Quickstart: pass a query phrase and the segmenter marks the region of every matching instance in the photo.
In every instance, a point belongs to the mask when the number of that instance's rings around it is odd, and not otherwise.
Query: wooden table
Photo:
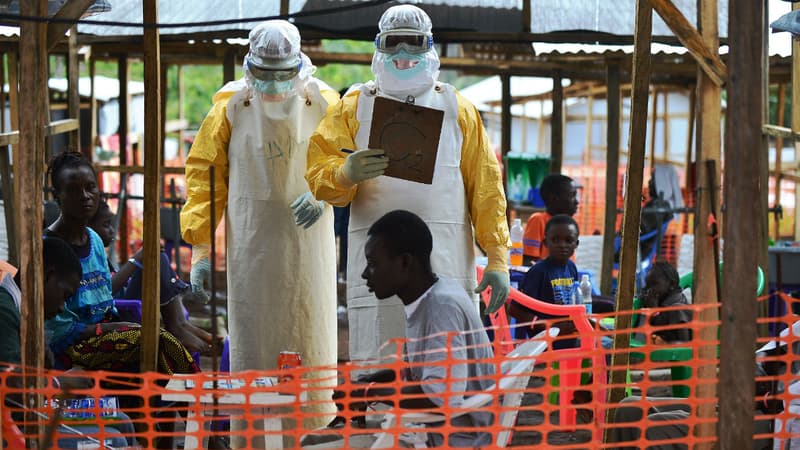
[[[199,397],[200,404],[209,406],[203,412],[211,412],[215,396],[219,405],[248,405],[255,410],[255,414],[263,416],[264,434],[264,449],[278,449],[283,448],[283,440],[281,418],[276,412],[278,408],[295,403],[297,399],[296,395],[279,393],[272,391],[256,391],[249,394],[235,391],[229,392],[219,389],[215,391],[208,389],[203,389],[199,391],[195,388],[187,390],[186,385],[186,376],[177,375],[166,384],[166,389],[173,392],[162,394],[160,399],[167,401],[193,403],[198,401],[197,392],[204,392]],[[198,448],[197,434],[200,429],[200,422],[194,418],[194,409],[189,408],[186,426],[185,450]],[[253,381],[250,389],[258,389]],[[246,399],[245,395],[249,395],[249,399]]]

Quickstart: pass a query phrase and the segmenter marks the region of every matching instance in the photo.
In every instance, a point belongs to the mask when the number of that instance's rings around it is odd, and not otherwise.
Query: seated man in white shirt
[[[465,398],[489,387],[493,382],[494,367],[492,363],[493,352],[477,310],[463,287],[452,280],[437,276],[431,269],[430,258],[433,244],[431,232],[423,220],[409,211],[398,210],[387,213],[369,228],[365,251],[367,263],[362,275],[369,289],[381,301],[396,294],[405,306],[407,339],[405,353],[409,369],[404,377],[410,382],[402,388],[401,408],[437,408],[447,403],[449,407],[458,408]],[[481,447],[491,444],[491,433],[458,431],[449,435],[448,444],[454,447]],[[469,428],[490,425],[492,418],[489,412],[475,412],[452,420],[451,426]],[[385,382],[394,380],[396,373],[382,371],[359,380],[367,382]],[[390,395],[390,391],[377,385],[370,388],[367,397]],[[428,445],[435,446],[442,445],[444,439],[440,434],[428,433]],[[364,396],[362,391],[351,393],[351,397]],[[431,364],[442,361],[441,365]]]

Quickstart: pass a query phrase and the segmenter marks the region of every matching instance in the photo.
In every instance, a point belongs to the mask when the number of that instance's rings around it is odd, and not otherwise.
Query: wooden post
[[[651,175],[655,168],[655,154],[656,132],[656,128],[658,116],[658,103],[659,91],[655,86],[652,90],[653,103],[652,105],[651,120],[650,143],[649,155],[650,165],[650,169]]]
[[[89,67],[90,89],[89,104],[90,102],[90,129],[89,133],[90,137],[90,145],[88,153],[92,161],[93,158],[95,146],[98,145],[97,138],[97,104],[95,88],[96,62],[94,58],[90,57],[88,63]]]
[[[161,144],[163,149],[164,142],[166,138],[166,134],[167,110],[166,106],[168,101],[167,95],[169,82],[168,72],[169,68],[168,64],[160,64],[160,74],[161,78],[160,83],[161,95],[160,99],[161,117],[160,128]],[[164,190],[163,179],[160,179],[159,183],[161,187],[160,196],[163,194]],[[164,155],[162,150],[160,157],[160,165],[164,166]]]
[[[178,98],[177,102],[178,110],[178,118],[182,123],[185,118],[185,93],[183,73],[183,64],[177,64],[177,84]],[[185,157],[183,149],[184,135],[184,128],[182,127],[178,131],[178,157],[181,163],[185,163]],[[179,245],[175,247],[176,251],[176,261],[180,261],[177,258],[180,247]]]
[[[621,104],[620,81],[620,67],[617,61],[607,64],[607,136],[605,210],[603,239],[601,288],[601,293],[608,296],[612,290],[612,282],[615,230],[617,213],[616,209],[617,199],[617,180],[619,163],[620,141],[620,118]]]
[[[18,229],[20,287],[22,295],[20,336],[21,340],[23,373],[29,374],[44,367],[45,344],[44,337],[44,310],[42,256],[42,198],[44,157],[46,149],[44,128],[49,122],[47,107],[48,88],[47,27],[45,22],[21,21],[20,26],[19,50],[20,54],[19,90],[25,94],[18,97],[22,102],[19,108],[19,151],[13,151],[15,174],[16,224],[27,224]],[[38,17],[47,16],[47,0],[21,1],[21,15]],[[25,407],[34,408],[39,406],[39,395],[25,395]],[[32,377],[25,380],[26,387],[33,389],[42,386],[43,377]],[[17,86],[12,84],[12,90]]]
[[[729,72],[726,123],[737,126],[726,126],[725,162],[725,206],[737,219],[725,221],[724,237],[734,245],[724,245],[723,280],[737,280],[724,283],[722,287],[719,406],[719,448],[740,448],[742,443],[751,441],[754,431],[753,410],[741,406],[752,404],[754,396],[755,357],[752,349],[756,339],[757,306],[753,294],[756,290],[756,267],[762,243],[753,236],[761,236],[766,210],[752,211],[753,205],[759,205],[768,180],[762,176],[761,152],[752,150],[762,148],[761,115],[753,112],[762,111],[763,67],[752,62],[762,60],[762,38],[764,31],[764,2],[736,1],[729,4]],[[749,214],[737,214],[746,210]]]
[[[236,56],[233,51],[227,51],[224,56],[223,67],[223,85],[231,81],[235,81],[235,76]]]
[[[13,172],[11,161],[11,146],[1,146],[0,151],[0,172],[2,172],[2,183],[4,214],[8,247],[7,260],[16,267],[19,263],[17,255],[17,239],[15,221],[15,193],[13,179]],[[9,51],[8,55],[9,85],[9,96],[11,108],[11,112],[16,112],[17,99],[16,54]],[[5,67],[0,66],[0,84],[5,85]],[[5,133],[5,108],[0,108],[3,113],[0,122]],[[12,130],[18,124],[17,116],[11,114]],[[0,55],[0,65],[3,59]],[[0,98],[5,98],[4,92]]]
[[[686,174],[687,188],[690,177],[691,164],[693,160],[693,149],[695,125],[695,121],[697,97],[696,93],[697,89],[696,85],[691,87],[689,97],[689,115],[687,127],[686,166]],[[686,234],[688,231],[688,225],[691,217],[693,221],[697,218],[687,213],[683,215],[682,233]],[[684,203],[688,205],[688,201]]]
[[[509,153],[511,145],[511,121],[512,119],[510,110],[511,106],[511,93],[510,82],[511,76],[507,73],[501,73],[500,77],[501,79],[501,153],[505,162],[505,156]],[[508,168],[507,163],[503,165],[503,172],[502,176],[504,188],[507,197],[510,198],[508,194],[507,175]],[[510,218],[510,212],[512,208],[511,201],[507,201],[507,218]]]
[[[664,90],[663,92],[664,102],[662,120],[663,120],[663,124],[662,128],[663,132],[663,157],[665,161],[670,162],[670,147],[669,134],[670,136],[669,127],[669,117],[668,100],[669,90]]]
[[[800,107],[794,107],[794,105],[800,105],[800,39],[792,39],[792,106],[791,127],[794,132],[800,132]],[[793,239],[800,239],[800,207],[795,206],[794,228]],[[800,140],[795,139],[794,142],[794,160],[799,170],[800,168]],[[800,199],[800,182],[795,182],[795,199]],[[800,3],[792,3],[792,11],[800,10]]]
[[[719,301],[715,281],[719,271],[715,264],[714,247],[708,238],[707,220],[711,211],[720,211],[719,205],[711,205],[709,189],[713,186],[719,186],[720,152],[721,146],[721,89],[702,69],[698,68],[698,75],[696,151],[696,202],[694,226],[694,270],[693,303],[711,305],[715,304]],[[699,312],[697,319],[703,326],[695,338],[710,344],[699,348],[696,357],[702,363],[698,368],[695,378],[698,382],[696,396],[708,403],[698,405],[696,415],[703,420],[710,420],[716,417],[716,407],[715,403],[717,386],[717,350],[718,328],[712,324],[718,320],[718,308],[710,307]],[[698,25],[706,46],[715,50],[718,46],[717,0],[698,0]],[[696,437],[709,438],[715,436],[716,431],[714,423],[699,424],[695,429]],[[707,160],[714,160],[716,164],[716,172],[713,180],[709,178],[708,173],[702,163]],[[701,448],[713,448],[711,444],[707,443],[699,446]],[[716,215],[718,223],[724,219],[721,213]],[[718,191],[714,197],[720,198]]]
[[[585,142],[584,165],[589,166],[591,165],[592,157],[592,138],[593,116],[593,96],[590,91],[587,100],[587,113],[585,121]]]
[[[551,160],[550,173],[561,173],[563,161],[563,124],[564,120],[563,107],[563,94],[562,79],[560,71],[555,71],[553,75],[552,107],[551,124]]]
[[[67,58],[68,76],[68,88],[67,92],[68,98],[68,116],[73,119],[80,121],[80,108],[79,79],[79,67],[77,37],[77,27],[73,26],[70,31],[68,42],[68,54]],[[74,131],[69,133],[69,146],[73,151],[83,152],[80,140],[80,127]]]
[[[775,170],[775,182],[774,205],[779,205],[781,201],[781,185],[783,177],[782,168],[782,151],[784,143],[784,138],[776,135],[775,140],[776,151]],[[785,107],[786,87],[785,83],[780,83],[778,87],[777,100],[777,124],[784,127],[785,113]],[[775,241],[780,240],[780,221],[776,214],[774,218],[774,232],[773,237]],[[766,137],[767,141],[770,138]]]
[[[142,299],[143,314],[142,318],[141,371],[156,371],[157,362],[159,327],[159,315],[160,225],[161,165],[162,144],[161,129],[161,87],[159,30],[154,27],[146,27],[144,33],[145,126],[144,163],[145,167],[144,182],[144,265]],[[157,0],[145,0],[143,19],[144,24],[154,24],[158,23]]]
[[[130,73],[127,55],[123,54],[118,57],[118,65],[119,95],[118,99],[119,117],[118,139],[119,143],[119,162],[121,166],[129,165],[127,149],[128,147],[129,123],[129,107],[130,101],[129,88],[129,77]],[[119,256],[121,261],[128,261],[130,246],[129,237],[130,235],[127,206],[127,202],[124,198],[120,198],[118,206],[119,224],[119,228],[118,232],[120,241],[119,250]],[[129,178],[120,174],[120,183],[127,183]]]
[[[652,35],[652,9],[647,0],[637,0],[634,45],[631,102],[629,140],[629,151],[627,160],[625,205],[622,226],[622,237],[616,300],[617,322],[615,327],[619,330],[628,330],[631,326],[631,315],[627,313],[631,310],[635,288],[635,276],[637,263],[642,192],[646,145],[647,109],[649,94],[650,68],[650,47]],[[610,380],[613,387],[608,391],[608,404],[618,403],[625,396],[625,386],[629,360],[629,353],[615,351],[612,356],[612,368]],[[615,334],[614,341],[614,349],[628,349],[630,342],[630,332]],[[613,422],[613,409],[608,409],[606,419],[607,423]]]

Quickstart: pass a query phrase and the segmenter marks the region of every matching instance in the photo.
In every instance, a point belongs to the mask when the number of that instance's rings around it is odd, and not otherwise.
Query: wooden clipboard
[[[384,149],[389,160],[389,166],[384,174],[388,176],[426,184],[432,184],[444,113],[443,111],[402,102],[382,97],[375,97],[368,147]]]

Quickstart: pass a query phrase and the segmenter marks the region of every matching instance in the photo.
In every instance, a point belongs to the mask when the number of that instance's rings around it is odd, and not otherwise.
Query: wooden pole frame
[[[564,100],[562,82],[562,74],[557,70],[553,75],[552,115],[551,116],[551,160],[550,173],[561,173],[563,161],[564,111],[563,106]]]
[[[762,175],[762,152],[753,150],[762,148],[761,115],[753,112],[762,110],[763,70],[752,61],[762,61],[762,37],[764,32],[764,2],[732,1],[729,6],[729,65],[731,77],[728,81],[726,123],[736,125],[726,127],[725,203],[728,213],[732,213],[736,219],[725,221],[724,236],[735,245],[724,245],[723,280],[736,280],[736,283],[724,283],[722,289],[719,388],[719,448],[740,448],[743,443],[752,440],[754,429],[753,410],[742,405],[751,405],[754,397],[755,353],[751,350],[757,336],[757,303],[753,300],[756,289],[756,269],[762,244],[755,236],[761,236],[766,211],[752,211],[753,205],[759,205],[767,181]]]
[[[607,130],[606,177],[605,207],[604,222],[602,260],[601,292],[607,296],[612,292],[612,283],[614,248],[615,232],[617,213],[616,209],[617,195],[617,181],[620,151],[621,107],[620,76],[620,65],[614,61],[607,64],[607,115],[606,126]]]
[[[20,37],[19,42],[20,60],[19,89],[26,94],[18,96],[21,103],[19,110],[19,151],[13,151],[15,177],[16,223],[33,225],[18,228],[20,286],[22,297],[20,338],[21,336],[23,374],[30,375],[44,368],[45,343],[44,334],[44,300],[42,268],[42,209],[43,172],[45,153],[45,126],[49,121],[47,106],[48,89],[47,84],[49,74],[46,43],[47,27],[45,23],[24,21],[20,25]],[[47,0],[31,0],[20,2],[21,14],[28,16],[47,16]],[[43,388],[44,377],[25,377],[25,386],[30,389]],[[25,394],[25,407],[37,408],[42,398],[35,394]],[[34,417],[34,425],[42,420]],[[11,90],[16,89],[16,85],[12,85]]]
[[[160,49],[159,34],[157,27],[145,27],[144,36],[145,120],[145,140],[144,151],[145,155],[144,194],[144,264],[143,279],[141,355],[141,371],[156,371],[157,365],[159,327],[159,311],[160,285],[159,281],[160,261],[160,226],[161,162],[162,150]],[[144,0],[143,23],[154,24],[158,23],[157,0]]]
[[[720,230],[725,221],[719,205],[711,205],[709,188],[719,185],[719,176],[721,152],[721,88],[702,69],[698,69],[696,120],[696,153],[695,177],[697,190],[695,194],[694,241],[694,269],[693,304],[715,304],[719,301],[716,283],[719,268],[715,266],[714,246],[709,240],[707,220],[712,210],[720,212],[716,215]],[[716,434],[716,427],[712,420],[717,417],[715,400],[717,396],[717,352],[718,328],[715,324],[719,316],[717,307],[710,307],[702,310],[696,317],[703,326],[696,333],[695,339],[710,343],[698,348],[696,358],[704,364],[698,366],[696,376],[697,384],[696,395],[703,403],[699,404],[695,414],[703,422],[694,429],[697,438],[710,440],[696,447],[702,449],[713,448],[712,440]],[[717,0],[698,0],[698,24],[706,45],[710,48],[718,48]],[[716,172],[710,180],[705,167],[706,160],[715,160]],[[717,192],[714,197],[719,200],[721,196]]]
[[[629,151],[627,160],[625,210],[622,225],[622,237],[616,300],[616,310],[618,314],[616,324],[617,330],[626,330],[631,328],[631,316],[628,312],[632,309],[635,281],[640,226],[641,200],[646,147],[647,111],[649,96],[650,70],[650,47],[652,35],[652,9],[647,0],[637,0],[634,45],[634,55],[629,136]],[[612,355],[612,368],[607,402],[613,405],[624,399],[629,359],[629,353],[615,351]],[[629,348],[630,333],[625,332],[614,335],[614,350]],[[613,408],[607,410],[606,423],[613,423]],[[606,442],[609,433],[606,429]]]

